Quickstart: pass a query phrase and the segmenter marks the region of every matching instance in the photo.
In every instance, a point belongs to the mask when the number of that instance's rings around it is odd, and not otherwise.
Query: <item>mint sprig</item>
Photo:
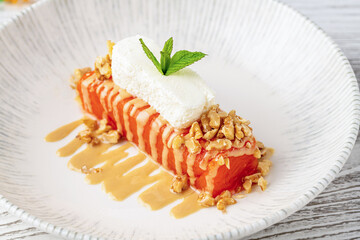
[[[160,58],[160,64],[154,55],[145,44],[141,37],[139,40],[146,55],[153,63],[156,67],[160,73],[167,76],[180,70],[192,64],[206,56],[206,54],[199,52],[192,52],[185,50],[181,50],[177,52],[171,58],[171,54],[173,49],[173,39],[171,36],[165,43],[163,49],[160,53],[161,57]]]

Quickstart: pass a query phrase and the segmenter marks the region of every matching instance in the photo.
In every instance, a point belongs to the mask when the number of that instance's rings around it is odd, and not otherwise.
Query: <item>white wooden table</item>
[[[247,238],[248,239],[344,239],[360,239],[360,138],[359,136],[351,156],[338,177],[327,187],[325,191],[301,210],[279,223],[273,226]],[[360,79],[360,0],[281,0],[296,9],[311,19],[326,31],[338,44],[342,48],[352,65],[358,79]],[[48,239],[53,240],[58,238],[38,230],[36,228],[24,223],[0,207],[0,240],[5,239]],[[0,22],[13,13],[6,12],[6,13],[0,11]],[[11,8],[12,12],[17,9]]]

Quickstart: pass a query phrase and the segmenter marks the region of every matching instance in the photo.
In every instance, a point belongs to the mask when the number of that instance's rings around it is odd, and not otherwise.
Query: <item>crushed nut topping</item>
[[[230,168],[230,159],[228,157],[218,156],[214,159],[216,160],[219,165],[220,166],[225,165],[229,170]]]
[[[89,67],[85,67],[87,68],[76,69],[75,68],[74,73],[69,80],[70,84],[70,87],[74,89],[76,89],[76,87],[79,81],[83,76],[86,73],[91,71],[91,68]]]
[[[184,138],[179,135],[178,135],[176,136],[175,136],[172,142],[172,148],[177,149],[178,149],[185,143]]]
[[[230,140],[226,139],[218,139],[214,141],[211,141],[207,147],[206,146],[206,150],[226,150],[231,148],[232,144]]]
[[[234,198],[230,197],[228,198],[224,198],[220,199],[217,203],[217,209],[222,211],[226,211],[226,206],[228,205],[232,205],[236,203],[236,200]]]
[[[225,137],[229,140],[234,140],[234,122],[231,116],[229,116],[224,119],[224,123],[221,130]]]
[[[259,178],[261,177],[261,174],[260,173],[256,173],[251,175],[245,177],[245,179],[244,177],[245,181],[247,180],[251,180],[252,183],[257,183]]]
[[[176,193],[180,193],[188,189],[189,187],[189,183],[187,175],[177,175],[179,176],[175,176],[172,182],[171,189],[172,192]]]
[[[261,176],[258,180],[258,186],[262,189],[260,190],[265,191],[267,186],[267,181],[262,177]]]
[[[184,136],[185,141],[185,145],[193,147],[188,140],[193,137],[196,140],[204,139],[206,142],[202,146],[211,151],[212,150],[218,151],[230,149],[231,147],[238,148],[242,148],[245,144],[248,149],[252,147],[251,143],[253,138],[252,135],[252,129],[248,126],[250,122],[236,115],[234,110],[230,111],[229,114],[219,108],[219,105],[212,105],[208,112],[202,114],[199,122],[194,122],[191,127],[188,134]],[[177,140],[176,148],[180,146],[181,140]],[[193,152],[192,148],[189,152]]]
[[[111,126],[108,125],[108,123],[107,119],[103,119],[99,121],[99,125],[100,124],[97,130],[96,129],[96,134],[99,134],[97,135],[110,131],[112,129]]]
[[[87,128],[83,130],[78,133],[77,138],[85,143],[91,144],[93,146],[98,144],[101,142],[114,143],[118,143],[121,137],[120,133],[116,130],[112,130],[111,126],[109,126],[107,121],[106,119],[100,120],[99,124],[98,125],[97,121],[86,117],[83,120],[83,122],[86,127]]]
[[[194,139],[199,139],[203,137],[203,134],[201,130],[200,126],[198,122],[194,122],[191,127],[189,132],[190,136],[196,138]]]
[[[88,128],[93,131],[97,129],[98,127],[97,121],[86,117],[83,120],[83,122],[87,128]]]
[[[100,143],[99,139],[95,136],[91,130],[92,129],[87,128],[86,130],[80,131],[76,137],[80,140],[85,143],[92,144],[90,145],[94,146]]]
[[[248,179],[249,180],[245,180],[243,184],[243,187],[246,193],[250,193],[252,188],[252,181]]]
[[[208,123],[210,123],[210,119],[208,118],[206,113],[202,114],[202,115],[200,119],[202,127],[203,132],[206,133],[211,130],[210,124]],[[210,137],[209,141],[211,139]]]
[[[206,133],[204,133],[206,134],[202,137],[207,140],[211,140],[217,133],[218,129],[213,129],[211,130]]]
[[[196,154],[200,152],[201,150],[201,146],[198,140],[197,140],[193,137],[190,138],[186,140],[185,141],[185,145],[190,153],[192,154]]]
[[[257,157],[257,159],[261,158],[261,151],[257,148],[256,147],[254,154],[253,154],[256,159]]]
[[[114,144],[119,142],[120,136],[119,132],[115,130],[110,130],[107,132],[102,133],[100,137],[99,138],[101,141],[109,143],[113,143]]]
[[[112,74],[111,65],[111,60],[109,55],[108,54],[104,57],[98,56],[95,61],[95,71],[94,69],[97,78],[100,80],[109,80]]]
[[[268,174],[270,170],[271,165],[272,167],[272,163],[269,159],[265,159],[260,161],[259,161],[257,169],[261,174],[263,176],[269,175]]]
[[[202,206],[205,207],[210,207],[215,205],[216,203],[215,199],[208,193],[207,192],[203,192],[199,194],[197,202]]]

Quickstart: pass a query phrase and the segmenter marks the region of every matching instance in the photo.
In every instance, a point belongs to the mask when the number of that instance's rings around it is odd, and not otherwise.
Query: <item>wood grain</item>
[[[360,239],[360,140],[359,135],[356,144],[348,161],[339,175],[326,189],[326,190],[301,210],[279,223],[271,227],[251,236],[245,239],[291,239],[295,240],[306,239]],[[283,0],[283,2],[289,5],[308,17],[317,24],[335,40],[342,49],[352,65],[358,79],[360,79],[360,0]],[[23,222],[0,207],[0,239],[60,239],[40,231],[33,227]],[[9,12],[5,12],[0,8],[0,22],[11,15]]]

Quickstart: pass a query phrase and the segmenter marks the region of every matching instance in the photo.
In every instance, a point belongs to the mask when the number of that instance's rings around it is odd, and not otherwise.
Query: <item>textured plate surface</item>
[[[349,155],[357,134],[359,122],[359,91],[353,72],[347,60],[333,42],[317,27],[294,11],[276,2],[265,0],[221,1],[159,0],[128,1],[106,0],[54,0],[37,3],[8,24],[0,28],[0,194],[0,202],[21,218],[44,230],[69,238],[113,238],[140,239],[238,238],[258,231],[286,217],[306,204],[323,190],[340,170]],[[68,170],[66,166],[67,159],[55,157],[56,150],[75,135],[59,143],[45,143],[43,139],[47,133],[61,125],[81,117],[81,112],[73,99],[74,95],[66,81],[74,68],[92,65],[96,56],[105,54],[107,39],[118,40],[138,33],[153,38],[161,43],[173,35],[176,49],[182,48],[207,52],[209,56],[193,66],[217,93],[217,101],[227,110],[236,109],[240,115],[251,120],[257,138],[276,149],[273,169],[267,178],[269,185],[266,192],[255,191],[237,204],[230,207],[225,215],[214,209],[207,209],[181,220],[174,220],[169,215],[169,208],[152,212],[138,204],[135,195],[123,202],[111,201],[101,190],[101,186],[91,186],[84,183],[82,175]]]

